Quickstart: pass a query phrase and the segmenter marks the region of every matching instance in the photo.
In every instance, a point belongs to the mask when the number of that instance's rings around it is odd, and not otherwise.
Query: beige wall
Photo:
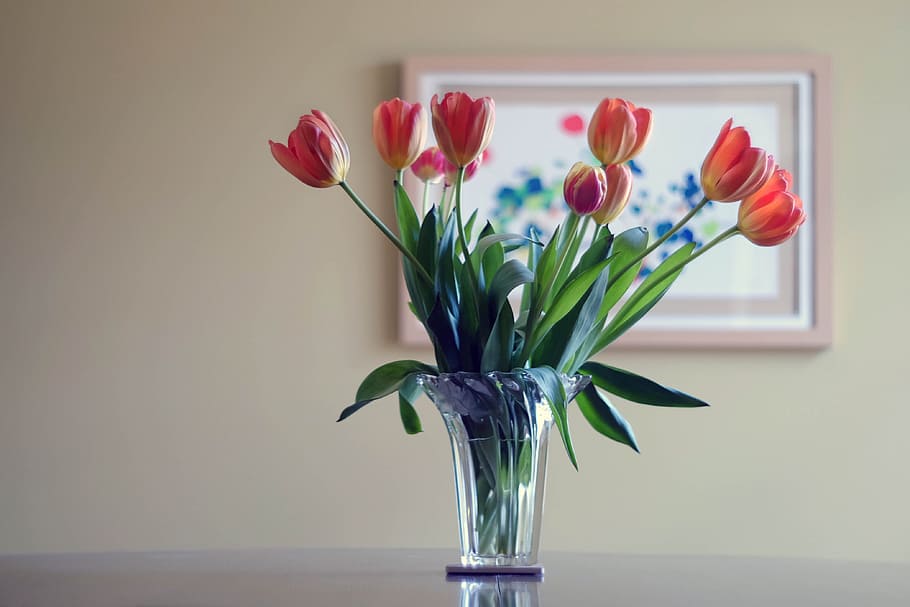
[[[397,64],[410,54],[596,54],[616,52],[811,52],[831,55],[834,73],[835,346],[822,353],[622,352],[610,359],[702,396],[716,405],[709,410],[681,411],[624,407],[644,448],[640,456],[596,436],[578,416],[574,427],[582,471],[575,473],[560,452],[552,459],[544,537],[545,549],[657,553],[712,553],[910,560],[910,408],[906,394],[907,286],[897,244],[910,217],[905,186],[910,5],[904,0],[838,4],[802,1],[630,3],[566,0],[547,5],[509,0],[422,3],[423,15],[409,2],[0,2],[0,552],[273,546],[455,546],[449,455],[442,424],[424,401],[425,434],[404,437],[393,401],[379,403],[342,425],[333,422],[364,374],[382,361],[427,355],[394,344],[396,255],[339,191],[308,191],[280,170],[269,156],[266,140],[283,137],[299,114],[313,107],[331,110],[355,150],[353,181],[388,219],[383,173],[369,143],[369,110],[398,91]]]

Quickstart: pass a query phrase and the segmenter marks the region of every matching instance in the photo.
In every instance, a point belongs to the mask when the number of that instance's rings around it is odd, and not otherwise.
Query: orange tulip
[[[652,111],[645,108],[638,108],[626,100],[615,98],[606,98],[600,102],[592,117],[588,129],[588,141],[591,152],[603,165],[619,164],[624,163],[639,153],[646,143],[650,133],[652,122]]]
[[[607,189],[604,202],[592,215],[596,223],[600,225],[605,225],[616,219],[625,208],[630,198],[632,183],[632,172],[627,164],[615,164],[607,166],[604,170],[607,184]]]
[[[493,99],[486,97],[475,99],[462,92],[445,93],[441,101],[436,94],[431,100],[432,123],[438,146],[447,159],[457,167],[464,167],[479,156],[489,144],[495,121],[495,105]]]
[[[427,130],[426,115],[421,104],[412,104],[397,98],[382,102],[374,109],[372,134],[375,145],[382,159],[393,169],[401,170],[410,166],[421,152],[426,140]]]
[[[588,215],[598,210],[604,203],[608,188],[606,174],[602,168],[588,165],[582,162],[576,162],[570,169],[564,181],[564,197],[570,209],[579,215]]]
[[[730,202],[741,200],[757,191],[769,177],[774,167],[773,158],[763,149],[751,146],[749,133],[742,127],[731,128],[732,118],[724,124],[716,141],[704,160],[701,171],[701,184],[706,198],[719,202]]]
[[[433,146],[423,151],[410,166],[411,170],[414,175],[424,183],[439,183],[445,174],[446,160],[438,147]]]
[[[790,173],[778,167],[764,185],[757,191],[743,199],[739,209],[737,225],[744,236],[756,245],[763,246],[774,246],[787,240],[795,234],[806,218],[802,202],[799,197],[789,191],[792,180]]]
[[[296,128],[289,134],[287,146],[270,140],[269,144],[273,156],[278,163],[290,173],[307,185],[318,188],[324,188],[339,184],[345,180],[350,167],[350,158],[348,146],[342,135],[328,115],[314,109],[312,113],[301,117]]]

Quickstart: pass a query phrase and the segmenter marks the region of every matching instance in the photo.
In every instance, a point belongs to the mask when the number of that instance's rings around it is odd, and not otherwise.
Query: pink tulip
[[[739,208],[737,224],[742,234],[753,243],[760,246],[775,246],[791,238],[805,221],[806,217],[802,202],[799,197],[788,190],[793,180],[790,173],[778,167],[767,181],[759,190],[744,198]]]
[[[441,152],[438,147],[433,146],[423,151],[410,166],[411,170],[414,175],[423,182],[432,184],[439,183],[445,175],[446,165],[446,158]]]
[[[607,185],[607,189],[604,202],[592,215],[596,223],[603,225],[608,224],[617,218],[626,207],[630,197],[632,184],[632,172],[627,164],[613,164],[604,168]]]
[[[493,99],[486,97],[475,99],[463,92],[451,92],[445,94],[441,101],[436,94],[431,100],[432,123],[438,146],[447,159],[457,167],[465,167],[482,153],[490,142],[495,121],[495,105]]]
[[[313,109],[312,113],[301,117],[296,128],[289,134],[287,146],[270,140],[269,144],[273,156],[278,163],[290,173],[307,185],[318,188],[324,188],[339,184],[345,180],[350,167],[350,156],[346,141],[328,115]]]
[[[391,100],[382,102],[374,109],[372,134],[375,145],[382,159],[393,169],[402,170],[412,164],[418,156],[426,141],[427,129],[426,115],[420,103],[411,104],[396,97]]]
[[[588,141],[591,152],[603,165],[620,164],[625,163],[639,153],[646,143],[650,133],[652,121],[652,111],[645,108],[638,108],[626,100],[615,98],[605,98],[597,107],[588,126]]]
[[[479,168],[486,160],[488,156],[488,151],[484,151],[475,159],[465,166],[464,178],[464,182],[469,181],[476,173]],[[457,167],[446,159],[444,159],[444,166],[445,182],[446,186],[450,186],[454,185],[456,180],[458,167]]]
[[[773,158],[763,149],[751,146],[749,133],[742,127],[731,128],[732,118],[724,124],[716,141],[704,160],[701,171],[701,184],[706,198],[719,202],[731,202],[743,199],[758,190],[770,176],[774,166]]]
[[[579,215],[587,215],[596,211],[603,205],[608,188],[606,174],[602,168],[588,165],[582,162],[576,162],[569,171],[564,182],[564,197],[570,209]]]

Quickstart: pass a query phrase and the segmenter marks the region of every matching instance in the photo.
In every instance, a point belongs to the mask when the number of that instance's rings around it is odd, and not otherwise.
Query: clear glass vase
[[[464,372],[421,376],[420,382],[424,390],[440,411],[447,427],[452,447],[461,554],[461,565],[475,568],[533,565],[537,563],[545,488],[548,440],[553,418],[550,404],[531,375],[524,371],[481,373]],[[590,380],[582,376],[562,376],[568,403]]]

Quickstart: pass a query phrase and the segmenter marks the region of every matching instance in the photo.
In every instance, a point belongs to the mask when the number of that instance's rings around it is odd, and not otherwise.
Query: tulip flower
[[[701,184],[706,198],[719,202],[730,202],[741,200],[757,191],[770,176],[774,166],[773,158],[763,149],[751,146],[749,133],[742,127],[731,128],[732,117],[723,126],[719,135],[704,161],[701,170]]]
[[[350,166],[350,158],[348,146],[342,135],[328,115],[314,109],[312,113],[301,117],[296,128],[289,134],[287,146],[270,140],[269,143],[273,157],[287,171],[307,185],[318,188],[325,188],[344,182]]]
[[[588,215],[598,210],[604,203],[608,187],[605,171],[600,167],[591,166],[581,162],[576,162],[570,169],[564,181],[564,197],[569,207],[578,215]]]
[[[614,164],[604,168],[607,186],[604,203],[591,215],[598,225],[607,225],[618,217],[625,208],[630,198],[632,183],[632,172],[627,164]]]
[[[402,170],[410,166],[419,155],[426,141],[427,129],[426,115],[421,103],[412,104],[397,98],[382,102],[374,109],[372,134],[375,145],[382,159],[393,169]]]
[[[591,152],[603,165],[620,164],[625,163],[639,153],[646,143],[650,133],[652,121],[652,113],[649,109],[637,107],[626,100],[615,98],[605,98],[597,107],[588,126],[588,141]]]
[[[439,183],[445,175],[446,165],[446,158],[441,152],[438,147],[433,146],[424,150],[411,165],[411,171],[421,182],[433,184]]]
[[[431,101],[432,123],[438,146],[448,160],[457,167],[465,167],[482,153],[490,142],[495,120],[495,107],[493,99],[486,97],[475,99],[462,92],[451,92],[445,94],[441,100],[435,94]]]
[[[802,202],[799,197],[789,191],[792,180],[790,173],[778,167],[764,185],[757,191],[743,199],[739,209],[737,226],[740,232],[753,243],[760,246],[772,246],[780,244],[794,235],[806,218]]]
[[[487,159],[488,152],[484,151],[475,159],[465,166],[464,176],[463,178],[465,182],[469,181],[476,173],[478,169]],[[444,159],[444,168],[445,182],[446,186],[451,186],[455,184],[458,168],[446,159]]]

